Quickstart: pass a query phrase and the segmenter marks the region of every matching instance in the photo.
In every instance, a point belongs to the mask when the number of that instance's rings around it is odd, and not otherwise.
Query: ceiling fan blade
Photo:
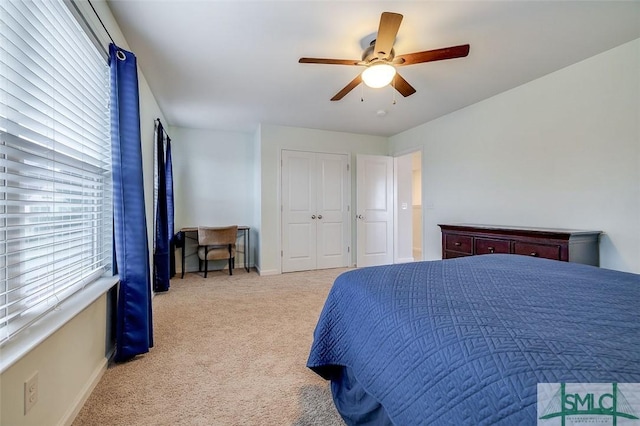
[[[397,91],[405,97],[409,96],[416,92],[416,89],[409,84],[398,72],[394,78],[393,85]]]
[[[468,55],[470,47],[467,43],[466,45],[455,46],[451,47],[407,54],[396,56],[393,62],[395,65],[400,66],[410,65],[420,63],[443,60],[464,57]]]
[[[381,59],[389,57],[392,49],[395,42],[396,36],[403,18],[403,15],[390,12],[383,12],[380,20],[379,27],[375,42],[374,55],[377,55]]]
[[[299,63],[322,64],[346,65],[363,65],[360,60],[348,60],[336,59],[314,58],[306,58],[304,57],[299,59]]]
[[[341,90],[332,98],[331,97],[331,101],[336,101],[340,100],[347,94],[356,87],[362,82],[361,74],[357,76]]]

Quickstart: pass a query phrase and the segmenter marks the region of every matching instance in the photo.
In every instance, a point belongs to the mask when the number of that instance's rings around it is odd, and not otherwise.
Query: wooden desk
[[[250,227],[242,225],[243,226],[238,226],[238,235],[242,234],[243,238],[244,246],[244,266],[246,271],[250,272],[249,262],[250,244]],[[181,278],[184,278],[185,270],[185,248],[186,244],[185,239],[188,236],[186,235],[195,233],[196,235],[195,239],[197,240],[197,233],[198,227],[184,227],[180,229],[179,234],[181,234],[182,245],[181,262],[182,267]]]

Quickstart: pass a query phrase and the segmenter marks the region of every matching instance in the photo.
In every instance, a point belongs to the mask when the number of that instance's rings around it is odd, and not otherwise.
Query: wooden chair
[[[229,275],[232,275],[235,264],[236,245],[237,233],[237,225],[224,227],[198,227],[198,243],[199,271],[202,271],[202,262],[204,262],[204,277],[207,278],[208,266],[208,260],[219,260],[228,259],[229,269]]]

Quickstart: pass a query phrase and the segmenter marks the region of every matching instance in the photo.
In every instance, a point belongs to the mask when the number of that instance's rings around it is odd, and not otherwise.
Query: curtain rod
[[[93,11],[112,43],[117,46],[117,45],[100,17],[95,8],[91,2],[91,0],[87,0]]]

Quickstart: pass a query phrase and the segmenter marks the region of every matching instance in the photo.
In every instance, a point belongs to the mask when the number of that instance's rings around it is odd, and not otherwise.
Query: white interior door
[[[393,264],[393,158],[385,156],[358,155],[356,164],[357,200],[357,267]]]
[[[282,272],[289,272],[316,269],[316,169],[315,164],[316,158],[314,153],[290,151],[282,151],[282,180],[281,184],[282,214]]]
[[[349,202],[350,198],[350,179],[347,155],[333,154],[318,154],[316,163],[317,169],[317,268],[322,269],[348,266],[349,258],[350,234],[349,230],[350,210]]]
[[[331,154],[291,151],[282,151],[281,197],[282,201],[282,272],[288,272],[348,266],[350,261],[350,191],[349,156],[342,154]]]

